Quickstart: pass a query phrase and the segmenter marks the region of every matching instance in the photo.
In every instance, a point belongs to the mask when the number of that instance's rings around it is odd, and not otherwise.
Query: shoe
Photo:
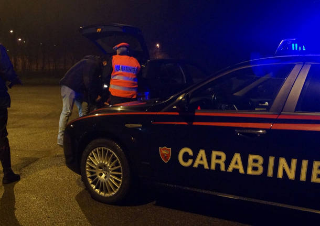
[[[3,179],[2,183],[5,184],[7,184],[15,182],[20,180],[20,175],[16,174],[12,172],[13,173],[9,173],[4,176]]]

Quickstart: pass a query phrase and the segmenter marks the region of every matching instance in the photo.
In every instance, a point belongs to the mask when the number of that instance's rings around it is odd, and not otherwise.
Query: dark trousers
[[[8,135],[6,127],[7,125],[8,117],[8,113],[7,108],[0,108],[0,159],[3,169],[4,174],[5,174],[11,171],[11,166],[10,149],[9,142],[7,136]]]
[[[127,98],[119,97],[111,95],[110,96],[110,104],[113,105],[127,102],[134,101],[137,99],[135,98]]]

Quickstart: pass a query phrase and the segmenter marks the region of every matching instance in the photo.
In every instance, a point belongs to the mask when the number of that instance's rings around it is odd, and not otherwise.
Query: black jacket
[[[5,48],[1,43],[0,45],[0,108],[6,108],[10,107],[10,97],[7,91],[7,87],[6,82],[11,82],[11,86],[12,85],[18,81],[17,83],[21,83],[18,77],[13,68],[12,64]]]
[[[101,92],[102,87],[100,75],[101,75],[102,66],[100,57],[91,55],[85,57],[74,65],[67,71],[65,75],[60,81],[60,85],[64,85],[70,88],[76,92],[81,93],[84,95],[86,102],[93,103]]]

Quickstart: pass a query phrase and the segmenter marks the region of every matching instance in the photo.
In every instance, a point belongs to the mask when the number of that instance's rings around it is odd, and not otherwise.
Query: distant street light
[[[158,43],[156,43],[154,52],[156,60],[157,59],[161,58],[160,57],[160,53],[161,55],[160,50],[160,44]]]
[[[18,41],[21,42],[23,40],[20,38],[18,38]]]
[[[12,30],[8,31],[12,34],[14,31]]]

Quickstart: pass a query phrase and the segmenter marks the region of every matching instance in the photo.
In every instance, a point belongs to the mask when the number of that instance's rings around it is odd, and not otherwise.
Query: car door
[[[320,63],[306,63],[294,85],[282,113],[276,121],[270,132],[272,139],[270,145],[270,149],[275,153],[274,158],[274,172],[273,176],[274,188],[279,191],[278,195],[274,196],[274,199],[279,199],[290,204],[296,205],[300,205],[319,209],[318,201],[320,186],[320,96]]]
[[[248,196],[256,198],[263,198],[264,191],[271,185],[268,181],[268,161],[271,154],[267,151],[270,141],[269,131],[278,116],[285,100],[284,96],[288,95],[293,83],[303,64],[292,64],[259,65],[242,67],[222,74],[198,86],[185,95],[180,97],[175,104],[158,114],[153,123],[153,130],[159,137],[153,144],[153,149],[159,149],[159,153],[154,155],[153,164],[158,182],[172,184],[179,186],[238,195]],[[188,111],[180,109],[182,101],[187,102]],[[161,135],[157,131],[163,131]]]

